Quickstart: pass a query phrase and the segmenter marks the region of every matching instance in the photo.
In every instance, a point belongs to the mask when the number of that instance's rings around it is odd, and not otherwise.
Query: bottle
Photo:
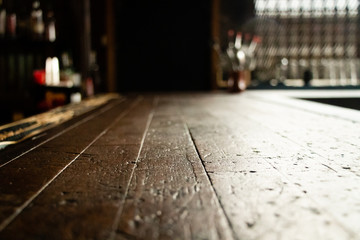
[[[261,39],[260,37],[255,35],[255,36],[252,37],[251,41],[247,50],[247,54],[248,58],[247,67],[250,71],[254,70],[256,66],[256,60],[254,56],[255,52],[256,49],[259,43],[261,43]]]
[[[235,45],[236,51],[237,63],[238,65],[237,70],[243,70],[245,67],[246,62],[247,50],[248,46],[243,43],[242,41],[242,39],[243,41],[241,32],[238,32],[235,39]],[[248,33],[244,36],[247,37]]]
[[[46,59],[45,66],[45,84],[49,86],[53,84],[52,79],[52,59],[51,57],[47,57]]]
[[[20,38],[27,38],[29,34],[29,13],[25,4],[23,4],[17,6],[17,37]]]
[[[235,41],[235,45],[234,45],[237,50],[239,50],[242,46],[242,33],[240,32],[239,31],[236,35]]]
[[[49,11],[47,14],[46,25],[45,33],[45,37],[47,41],[54,42],[56,39],[56,31],[55,20],[54,13],[53,11]]]
[[[261,41],[261,38],[257,36],[253,36],[253,37],[250,43],[249,48],[249,53],[252,54],[253,54],[257,46]]]
[[[0,0],[0,38],[4,38],[5,37],[6,29],[6,10],[3,3],[3,0]]]
[[[48,57],[47,59],[46,57],[45,68],[45,79],[46,85],[51,85],[56,86],[60,84],[60,76],[59,61],[57,57]]]
[[[9,38],[15,38],[16,36],[17,21],[17,17],[15,13],[9,13],[6,17],[6,31]]]
[[[244,90],[245,90],[246,86],[244,76],[244,67],[246,59],[244,58],[246,57],[244,52],[243,49],[244,48],[242,40],[242,34],[241,32],[237,32],[235,38],[235,40],[233,40],[234,32],[230,32],[229,37],[229,45],[227,51],[227,53],[231,62],[232,68],[229,79],[228,80],[228,88],[230,92],[240,92]]]
[[[75,72],[73,66],[73,61],[70,53],[66,51],[61,53],[61,65],[60,78],[61,82],[62,82],[69,86],[73,86],[78,87],[80,84],[81,86],[81,80],[78,79],[78,77]]]
[[[90,96],[91,96],[97,93],[101,92],[101,81],[99,67],[96,60],[97,54],[95,51],[91,51],[90,56],[89,63],[90,63],[89,67],[88,76],[86,80],[87,87],[87,95]]]
[[[63,78],[64,80],[68,80],[70,79],[70,75],[74,72],[73,69],[72,59],[69,53],[69,52],[64,51],[61,55],[62,71],[64,76]]]
[[[17,23],[17,16],[14,7],[13,2],[9,2],[8,9],[8,11],[6,15],[6,35],[10,38],[14,38],[16,37]]]
[[[40,40],[43,38],[44,30],[43,12],[41,8],[40,7],[40,2],[38,1],[34,1],[32,5],[32,9],[31,14],[30,21],[32,36],[34,40]]]
[[[229,62],[231,66],[231,70],[234,70],[236,67],[236,60],[237,62],[236,55],[236,51],[234,37],[234,30],[230,29],[229,31],[228,29],[228,45],[226,51],[226,53],[228,57]]]

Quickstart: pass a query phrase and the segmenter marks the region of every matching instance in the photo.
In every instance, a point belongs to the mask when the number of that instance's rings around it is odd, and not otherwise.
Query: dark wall
[[[224,1],[220,1],[221,20],[221,24],[223,28],[231,28],[237,30],[241,30],[241,28],[244,23],[250,19],[254,17],[254,13],[255,9],[254,2],[253,0],[222,0]]]
[[[116,9],[117,59],[118,90],[122,92],[133,91],[162,91],[203,90],[210,89],[210,26],[211,0],[158,1],[140,0],[123,0],[116,3]]]

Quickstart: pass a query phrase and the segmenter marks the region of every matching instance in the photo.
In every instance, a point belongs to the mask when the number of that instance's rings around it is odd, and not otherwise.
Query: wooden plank
[[[167,101],[160,100],[147,134],[144,145],[132,176],[125,204],[120,214],[120,220],[118,226],[118,235],[116,239],[130,238],[139,239],[233,239],[232,231],[209,181],[189,135],[188,130],[175,106]]]
[[[296,100],[288,101],[291,105],[285,106],[276,102],[275,103],[259,99],[253,103],[253,107],[265,117],[267,118],[267,126],[273,130],[299,144],[324,157],[329,159],[329,164],[334,168],[342,168],[341,172],[350,171],[360,177],[360,167],[358,163],[359,157],[357,153],[358,147],[358,136],[360,133],[360,118],[358,119],[360,115],[358,111],[343,109],[331,106],[326,106],[329,110],[332,109],[332,115],[320,113],[316,113],[316,109],[323,107],[325,108],[324,104],[311,103],[301,100]],[[302,104],[309,104],[313,106],[312,110],[301,109]],[[348,119],[349,115],[344,119],[343,112],[348,113],[353,112],[354,119]],[[259,115],[255,113],[249,117],[256,119]],[[279,115],[284,120],[279,122]],[[338,159],[343,159],[340,161],[335,161]]]
[[[128,110],[134,102],[132,99],[118,104],[92,119],[53,139],[45,144],[38,147],[8,164],[0,168],[0,197],[1,201],[0,210],[0,230],[4,228],[46,188],[72,161],[76,160],[87,147],[97,138],[102,135],[107,126],[113,122],[115,118]]]
[[[1,126],[1,132],[6,132],[4,129],[11,127],[17,127],[17,125],[22,125],[30,122],[40,126],[36,132],[30,130],[27,135],[21,134],[18,143],[21,142],[21,144],[12,144],[3,149],[0,150],[0,167],[7,164],[10,161],[12,161],[31,150],[55,138],[81,124],[93,118],[117,104],[125,98],[115,94],[105,94],[81,102],[77,104],[70,104],[66,106],[58,108],[48,112],[30,117],[11,124]],[[58,115],[69,115],[69,118],[55,117]],[[50,116],[49,120],[46,116]],[[23,142],[24,140],[28,141]]]
[[[358,163],[359,157],[358,153],[359,131],[360,124],[358,111],[343,109],[337,107],[327,106],[327,112],[324,114],[323,104],[307,103],[309,108],[303,108],[302,103],[305,101],[295,100],[287,101],[283,98],[274,99],[269,97],[267,101],[256,99],[251,105],[254,110],[247,118],[267,128],[273,132],[303,148],[307,149],[308,155],[305,159],[309,160],[311,165],[306,161],[300,161],[301,165],[309,169],[292,175],[291,178],[302,186],[312,198],[316,200],[330,214],[335,217],[337,221],[343,223],[349,231],[356,235],[360,235],[360,214],[359,198],[356,194],[359,188],[360,180],[360,169]],[[322,165],[330,170],[330,174],[320,174],[313,169],[315,161],[317,166]],[[290,165],[281,164],[277,166],[280,169],[292,168]],[[266,123],[259,121],[259,117],[266,119]],[[350,114],[343,115],[340,113],[352,113],[353,119]],[[308,166],[313,166],[311,170]],[[278,101],[282,99],[283,103]]]
[[[47,112],[29,117],[6,125],[0,126],[0,150],[10,145],[16,144],[25,140],[31,137],[39,134],[53,127],[70,120],[75,117],[83,114],[113,99],[118,99],[121,97],[115,94],[106,94],[104,95],[100,95],[77,104],[71,104],[53,109]]]
[[[188,131],[179,114],[175,114],[172,106],[160,102],[146,135],[141,154],[139,150],[144,130],[146,117],[149,113],[149,102],[141,105],[122,119],[92,145],[50,185],[43,192],[15,221],[0,233],[0,237],[7,237],[11,236],[20,239],[31,236],[62,240],[64,236],[69,239],[107,239],[140,238],[153,239],[164,238],[197,239],[201,238],[210,239],[232,239],[232,233],[224,216],[191,140]]]
[[[343,118],[307,110],[285,102],[265,101],[246,93],[238,95],[226,94],[171,94],[161,95],[155,108],[152,93],[136,101],[132,98],[108,111],[75,127],[0,168],[0,215],[2,219],[0,239],[216,239],[358,239],[360,235],[358,224],[360,216],[358,189],[360,184],[356,162],[356,150],[358,121],[349,121]],[[351,149],[341,157],[342,148]],[[320,144],[325,135],[327,140]],[[328,130],[328,126],[337,126]]]
[[[254,101],[247,100],[243,97],[225,96],[217,97],[206,97],[192,101],[187,99],[182,101],[184,115],[204,164],[227,215],[234,227],[235,232],[240,239],[355,239],[360,234],[351,227],[353,218],[346,221],[333,216],[332,202],[341,203],[334,196],[329,188],[329,184],[336,186],[336,190],[346,189],[349,183],[353,187],[359,181],[351,182],[355,179],[351,177],[341,184],[335,184],[338,180],[337,173],[325,166],[315,158],[311,151],[278,134],[267,127],[268,122],[267,115],[259,114],[253,106]],[[349,199],[356,197],[354,192],[349,191],[345,196]],[[355,210],[357,206],[353,205],[348,210]],[[317,193],[313,191],[315,187],[322,192]],[[349,206],[342,202],[343,209]],[[341,206],[335,203],[334,208]],[[357,211],[353,214],[360,216]],[[248,116],[255,116],[250,120]]]
[[[265,103],[261,101],[253,107],[262,109],[262,114],[267,120],[267,128],[274,132],[307,149],[312,153],[312,160],[330,169],[332,173],[324,175],[309,171],[295,174],[291,177],[300,183],[317,202],[340,222],[345,223],[347,228],[358,235],[360,234],[360,214],[359,198],[356,193],[359,189],[360,179],[360,173],[358,149],[360,122],[356,120],[342,119],[342,116],[317,114],[314,112],[305,111],[293,106],[283,106],[280,104]],[[249,117],[256,122],[258,115],[253,114]],[[282,124],[279,124],[279,115],[281,114]],[[334,112],[341,110],[334,107]],[[298,106],[302,103],[299,100]],[[316,103],[314,108],[319,106]],[[269,111],[271,105],[272,112]],[[331,191],[328,190],[331,185]]]
[[[152,109],[152,99],[137,101],[138,108],[132,108],[125,114],[119,109],[114,109],[115,118],[108,116],[114,121],[109,124],[104,123],[109,129],[100,137],[92,143],[90,147],[41,193],[23,213],[17,218],[0,234],[0,238],[12,237],[14,239],[38,238],[53,239],[108,239],[113,229],[113,224],[117,210],[123,203],[128,180],[139,150],[142,137],[149,115]],[[22,229],[21,233],[17,229]]]

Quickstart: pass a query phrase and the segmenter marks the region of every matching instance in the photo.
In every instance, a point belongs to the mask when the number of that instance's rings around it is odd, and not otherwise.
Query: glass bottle
[[[49,11],[47,14],[46,25],[45,33],[45,37],[47,41],[54,42],[56,39],[56,31],[55,20],[54,13],[53,11]]]
[[[100,72],[100,68],[97,62],[97,52],[95,51],[91,51],[90,58],[90,72],[94,82],[95,92],[97,93],[101,92],[101,81]]]
[[[14,38],[16,37],[17,23],[17,16],[15,11],[15,7],[13,3],[14,2],[9,2],[8,9],[6,16],[6,35],[10,38]]]
[[[25,4],[21,4],[17,6],[17,37],[20,38],[27,38],[29,34],[29,12],[26,5]]]
[[[0,0],[0,38],[4,38],[5,37],[6,27],[6,10],[3,3],[3,0]]]
[[[41,40],[43,38],[44,30],[43,12],[41,8],[40,7],[40,2],[38,1],[34,1],[32,5],[31,17],[30,21],[31,25],[31,30],[33,39],[37,40]]]
[[[236,36],[235,37],[235,41],[229,41],[229,46],[227,50],[228,55],[231,62],[232,68],[232,69],[229,80],[228,81],[228,87],[230,92],[240,92],[246,89],[244,70],[246,58],[245,53],[243,49],[244,48],[242,40],[242,36],[241,32],[237,32]]]

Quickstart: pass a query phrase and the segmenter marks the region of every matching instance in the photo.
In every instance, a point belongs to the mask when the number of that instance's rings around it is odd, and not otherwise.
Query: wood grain
[[[156,110],[145,140],[144,145],[132,176],[126,201],[122,212],[117,232],[124,237],[131,237],[143,239],[232,239],[232,231],[220,205],[190,137],[187,127],[177,109],[167,101],[160,101]]]
[[[296,136],[304,134],[303,132],[293,136],[294,141],[273,130],[276,121],[279,127],[288,127],[289,133],[297,129],[294,125],[288,126],[287,118],[290,108],[282,108],[282,112],[271,112],[277,107],[262,103],[262,107],[258,102],[243,98],[226,97],[215,99],[209,98],[188,105],[184,109],[192,133],[213,183],[221,198],[225,209],[234,224],[238,235],[246,239],[293,239],[294,236],[298,239],[355,239],[359,231],[356,226],[359,219],[357,199],[354,195],[359,179],[345,171],[334,171],[326,158],[319,156],[316,151],[295,142]],[[348,203],[344,205],[345,198]],[[301,236],[295,235],[300,232]]]
[[[1,228],[3,228],[17,215],[21,212],[23,208],[30,204],[33,199],[46,187],[46,184],[52,181],[54,177],[61,173],[71,161],[78,158],[94,139],[102,133],[107,125],[111,123],[115,117],[127,109],[131,105],[132,101],[121,102],[116,105],[102,114],[96,117],[53,139],[45,144],[38,147],[26,154],[18,158],[14,161],[0,168],[1,181],[0,188],[0,200],[1,198],[0,212]]]
[[[341,109],[328,107],[285,97],[266,96],[263,92],[249,91],[241,94],[197,93],[147,94],[130,96],[105,110],[100,108],[88,115],[89,119],[61,134],[52,133],[50,138],[34,148],[25,141],[20,156],[12,161],[3,154],[1,161],[7,163],[0,168],[0,239],[229,239],[335,239],[360,239],[360,203],[359,193],[360,179],[357,150],[359,135],[360,113],[345,111]]]

